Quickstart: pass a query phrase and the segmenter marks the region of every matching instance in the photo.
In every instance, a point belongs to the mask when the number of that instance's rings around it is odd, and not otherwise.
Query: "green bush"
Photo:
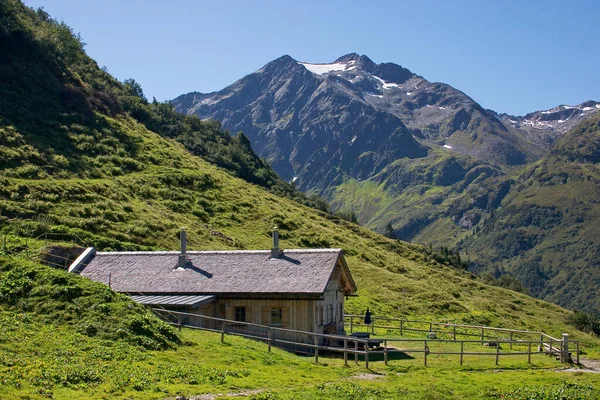
[[[164,349],[179,343],[179,339],[174,329],[125,296],[113,292],[106,286],[72,274],[29,262],[4,257],[0,258],[0,310],[25,310],[50,323],[62,323],[71,325],[82,334],[109,339],[120,339],[150,349]]]
[[[594,315],[578,311],[576,311],[567,317],[567,323],[573,326],[577,329],[584,332],[593,333],[600,336],[600,320],[596,317]]]

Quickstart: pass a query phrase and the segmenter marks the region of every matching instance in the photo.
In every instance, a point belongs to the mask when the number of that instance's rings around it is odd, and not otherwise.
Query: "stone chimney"
[[[273,242],[271,250],[271,254],[270,258],[279,258],[281,254],[281,252],[279,248],[279,237],[278,228],[279,227],[275,226],[272,233]]]
[[[178,267],[183,269],[184,268],[185,268],[189,260],[187,254],[187,238],[186,229],[182,226],[180,233],[180,251],[181,251],[179,256]]]

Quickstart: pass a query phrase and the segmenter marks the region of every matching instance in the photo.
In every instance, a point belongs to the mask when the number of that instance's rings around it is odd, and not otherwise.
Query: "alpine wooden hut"
[[[128,294],[139,303],[170,310],[183,311],[193,314],[317,333],[343,333],[344,301],[346,297],[354,295],[357,289],[345,260],[342,249],[307,249],[279,250],[277,229],[273,233],[273,249],[264,251],[186,251],[186,231],[181,229],[181,251],[127,252],[98,252],[93,248],[87,248],[70,267],[69,271],[108,285],[116,292]],[[184,320],[185,324],[218,329],[214,321],[187,316]]]

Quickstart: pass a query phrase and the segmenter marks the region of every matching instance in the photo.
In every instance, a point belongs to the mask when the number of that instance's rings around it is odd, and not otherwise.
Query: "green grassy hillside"
[[[269,249],[272,225],[279,225],[282,247],[343,247],[360,295],[349,300],[347,312],[362,313],[369,306],[374,315],[402,316],[540,330],[556,336],[566,330],[595,347],[597,341],[566,324],[569,311],[515,292],[487,285],[466,271],[455,268],[451,257],[438,257],[423,248],[392,240],[287,198],[297,196],[292,189],[268,178],[269,170],[261,166],[241,136],[234,139],[211,123],[175,117],[161,104],[145,104],[133,80],[124,85],[113,80],[82,52],[81,45],[66,26],[52,21],[44,12],[32,12],[13,0],[2,0],[0,18],[1,52],[0,123],[0,398],[163,398],[180,394],[243,392],[256,398],[394,398],[401,394],[417,397],[492,397],[517,392],[523,386],[553,382],[553,391],[564,387],[586,396],[590,380],[585,376],[531,370],[519,384],[515,378],[520,372],[509,372],[498,382],[488,378],[491,363],[476,363],[462,369],[442,358],[433,371],[418,367],[418,360],[387,369],[377,366],[383,378],[377,382],[345,379],[365,372],[361,368],[341,368],[339,360],[331,360],[328,368],[279,351],[269,356],[262,344],[231,338],[222,346],[212,334],[184,332],[180,337],[130,300],[86,279],[25,260],[45,252],[44,235],[51,234],[102,250],[145,249],[177,249],[179,227],[187,226],[190,249]],[[541,358],[533,367],[557,366]],[[518,362],[504,365],[508,368],[530,368]],[[186,124],[198,127],[188,131]]]
[[[543,299],[600,315],[600,304],[597,293],[600,282],[600,227],[597,222],[600,217],[600,210],[597,205],[600,194],[600,115],[586,121],[568,133],[557,142],[550,155],[523,173],[510,190],[500,209],[484,224],[480,232],[464,244],[480,255],[480,263],[484,265],[501,264],[505,270],[515,275],[537,296]],[[499,243],[491,248],[487,243]]]

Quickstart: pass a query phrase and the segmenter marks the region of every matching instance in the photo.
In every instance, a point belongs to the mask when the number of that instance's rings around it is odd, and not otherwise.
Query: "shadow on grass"
[[[396,350],[388,350],[388,361],[401,360],[412,360],[416,358],[404,352]],[[343,359],[344,357],[343,353],[339,352],[325,351],[319,351],[319,357],[337,359]],[[369,353],[369,362],[384,362],[384,354],[376,353]],[[359,353],[358,357],[358,361],[363,362],[365,361],[365,356]],[[355,360],[355,355],[349,353],[348,358],[349,362]],[[314,353],[309,354],[305,353],[301,355],[308,357],[314,357]]]

